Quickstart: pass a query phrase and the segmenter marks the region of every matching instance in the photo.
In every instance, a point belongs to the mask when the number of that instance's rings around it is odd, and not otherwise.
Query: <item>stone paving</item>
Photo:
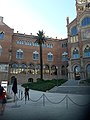
[[[65,85],[53,88],[51,91],[46,92],[42,92],[38,91],[30,90],[30,100],[25,103],[25,102],[24,98],[23,98],[24,94],[24,88],[22,88],[19,84],[18,88],[18,92],[17,97],[18,97],[18,101],[14,103],[15,102],[9,102],[6,104],[6,108],[5,112],[3,116],[0,116],[0,120],[70,120],[68,119],[75,120],[90,120],[90,109],[89,111],[90,105],[90,95],[88,94],[73,94],[70,92],[68,93],[61,93],[61,88],[62,86],[63,90],[65,89]],[[13,98],[13,94],[11,90],[11,86],[9,86],[8,92]],[[20,100],[22,96],[23,100]],[[68,88],[70,87],[68,86],[67,86]],[[73,86],[72,86],[73,88],[75,87]],[[71,87],[70,90],[71,91]],[[55,91],[56,89],[56,93]],[[22,92],[22,95],[21,94]]]

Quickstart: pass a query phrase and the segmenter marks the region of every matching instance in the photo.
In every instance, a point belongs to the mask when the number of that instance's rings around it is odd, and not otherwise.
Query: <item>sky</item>
[[[6,24],[13,29],[14,29],[14,33],[18,32],[17,31],[20,33],[30,34],[31,33],[36,36],[39,30],[43,30],[46,36],[54,38],[58,37],[57,38],[59,39],[68,37],[67,36],[67,30],[66,26],[67,24],[66,19],[69,15],[70,19],[70,23],[76,16],[76,13],[75,0],[0,0],[0,16],[4,17],[3,18],[4,23]]]

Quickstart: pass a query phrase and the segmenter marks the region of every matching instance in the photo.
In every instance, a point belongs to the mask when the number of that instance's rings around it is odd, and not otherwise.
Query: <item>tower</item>
[[[90,0],[76,0],[76,6],[77,16],[78,16],[85,11],[85,10],[90,9]]]

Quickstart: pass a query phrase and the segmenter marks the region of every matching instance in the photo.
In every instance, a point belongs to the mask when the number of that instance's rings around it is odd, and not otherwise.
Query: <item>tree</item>
[[[45,41],[46,42],[43,30],[41,31],[39,30],[37,34],[38,35],[37,38],[36,42],[39,44],[40,48],[40,71],[41,79],[43,79],[43,65],[42,52],[42,43],[43,45]]]

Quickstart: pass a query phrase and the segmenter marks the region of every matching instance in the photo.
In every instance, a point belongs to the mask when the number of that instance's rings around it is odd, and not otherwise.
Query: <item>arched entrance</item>
[[[61,74],[62,76],[65,75],[65,67],[66,66],[62,65],[61,70]]]
[[[90,77],[90,63],[88,66],[87,64],[86,71],[86,76],[88,80]]]
[[[80,67],[79,66],[75,66],[74,71],[75,80],[80,80]]]

